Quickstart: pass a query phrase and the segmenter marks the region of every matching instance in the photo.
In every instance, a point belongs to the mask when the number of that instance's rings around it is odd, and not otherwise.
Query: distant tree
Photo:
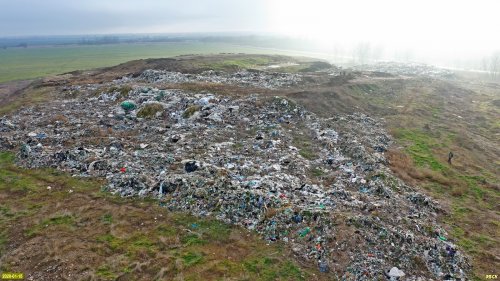
[[[403,60],[406,62],[410,62],[414,60],[414,54],[412,50],[408,49],[404,51],[403,56]]]
[[[492,79],[496,79],[500,78],[499,71],[500,73],[500,51],[498,51],[491,55],[489,62],[489,71],[492,78]]]
[[[356,46],[353,51],[353,56],[354,62],[359,64],[363,64],[367,63],[370,58],[371,47],[369,42],[361,42],[356,45]]]
[[[333,53],[334,59],[337,63],[339,60],[340,52],[339,47],[336,43],[333,48]]]
[[[379,45],[373,49],[372,54],[371,56],[373,60],[377,61],[381,59],[382,58],[384,54],[384,50],[383,46]]]
[[[485,71],[489,71],[489,58],[487,57],[483,57],[483,59],[481,61],[481,70]]]
[[[85,45],[89,44],[89,40],[87,38],[83,37],[78,41],[78,43],[76,44]]]

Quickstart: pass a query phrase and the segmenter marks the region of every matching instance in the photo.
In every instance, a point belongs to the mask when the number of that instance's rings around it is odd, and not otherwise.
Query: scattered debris
[[[301,79],[298,74],[281,73],[260,71],[256,70],[249,71],[245,70],[234,73],[227,73],[220,71],[215,71],[211,70],[203,72],[200,74],[186,74],[178,72],[174,72],[155,70],[145,70],[138,79],[152,83],[164,82],[165,83],[178,83],[201,82],[224,84],[233,84],[241,86],[248,86],[272,89],[284,87],[289,87],[297,84]]]
[[[429,65],[418,63],[411,63],[389,62],[376,62],[378,63],[370,64],[360,65],[353,67],[354,70],[363,71],[369,71],[377,73],[387,73],[395,75],[408,76],[424,76],[436,78],[453,78],[454,76],[453,71]]]
[[[289,100],[279,97],[252,95],[241,98],[230,98],[208,93],[194,93],[181,90],[167,90],[135,85],[128,93],[106,92],[107,84],[76,86],[82,95],[77,98],[59,99],[35,106],[23,108],[0,122],[1,149],[17,148],[18,164],[27,167],[53,167],[81,177],[101,177],[107,180],[105,190],[124,196],[148,196],[160,198],[160,205],[173,210],[186,211],[201,217],[209,216],[256,231],[269,241],[282,241],[288,244],[298,258],[316,262],[321,273],[334,272],[347,280],[373,280],[385,275],[390,279],[409,275],[413,281],[419,278],[442,279],[444,275],[464,281],[470,269],[467,260],[452,242],[442,238],[446,233],[435,221],[440,208],[437,203],[394,177],[387,167],[384,153],[392,141],[378,121],[363,114],[337,115],[327,119],[321,118]],[[243,71],[232,74],[209,71],[198,75],[148,70],[139,77],[141,81],[179,83],[191,81],[209,81],[215,83],[233,83],[265,88],[286,87],[300,81],[301,75]],[[147,114],[148,118],[141,118],[137,112],[149,104],[156,104],[154,114]],[[54,121],[54,112],[67,118],[67,122]],[[415,258],[420,259],[427,272],[415,266]],[[397,260],[401,270],[391,265]]]

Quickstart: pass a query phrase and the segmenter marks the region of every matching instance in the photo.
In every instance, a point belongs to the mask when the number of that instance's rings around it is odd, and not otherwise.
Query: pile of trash
[[[387,167],[384,153],[391,144],[391,139],[377,120],[360,113],[321,118],[288,99],[254,94],[239,99],[209,94],[134,85],[129,93],[107,92],[111,85],[78,85],[81,95],[76,98],[62,98],[24,109],[0,120],[0,149],[17,149],[18,164],[29,168],[52,167],[82,177],[101,177],[107,180],[105,190],[123,196],[148,196],[158,198],[159,204],[171,210],[184,211],[200,217],[209,216],[256,231],[270,243],[278,241],[288,244],[298,258],[317,264],[319,271],[344,280],[400,280],[404,275],[407,280],[466,280],[471,266],[435,220],[440,208],[437,203],[396,178]],[[169,72],[146,71],[141,78],[150,81],[171,80],[180,83],[198,77],[215,77],[231,84],[231,76],[173,74]],[[255,85],[270,85],[268,81],[249,81]]]
[[[138,78],[143,81],[151,83],[178,83],[201,82],[224,84],[231,84],[241,86],[248,86],[260,88],[275,89],[285,87],[290,87],[296,85],[301,81],[301,77],[297,74],[270,72],[254,70],[244,70],[233,73],[228,73],[221,71],[208,70],[198,74],[194,74],[157,70],[145,70]]]
[[[408,76],[422,76],[436,78],[453,78],[454,74],[451,70],[440,68],[433,66],[425,64],[419,63],[412,63],[390,62],[380,62],[372,64],[360,65],[353,67],[354,70],[363,71],[380,72],[387,73],[395,75]]]

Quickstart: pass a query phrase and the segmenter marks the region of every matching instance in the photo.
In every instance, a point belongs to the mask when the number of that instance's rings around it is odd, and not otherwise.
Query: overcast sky
[[[59,35],[117,33],[153,33],[186,32],[235,31],[262,31],[266,29],[268,11],[265,0],[238,1],[233,0],[93,0],[0,0],[0,36],[21,35]]]
[[[182,32],[225,32],[242,31],[260,33],[277,33],[318,40],[320,43],[367,41],[394,46],[411,47],[441,54],[445,50],[457,53],[485,53],[500,48],[500,1],[496,0],[332,0],[309,0],[305,1],[281,0],[89,0],[0,0],[0,36],[37,35],[101,34],[112,33],[159,33]]]

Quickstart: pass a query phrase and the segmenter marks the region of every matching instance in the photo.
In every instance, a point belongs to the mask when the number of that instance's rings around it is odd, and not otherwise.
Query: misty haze
[[[234,1],[108,0],[68,1],[0,0],[0,272],[2,280],[439,280],[497,280],[500,266],[500,25],[498,21],[499,2],[491,0],[463,1],[274,0]]]

